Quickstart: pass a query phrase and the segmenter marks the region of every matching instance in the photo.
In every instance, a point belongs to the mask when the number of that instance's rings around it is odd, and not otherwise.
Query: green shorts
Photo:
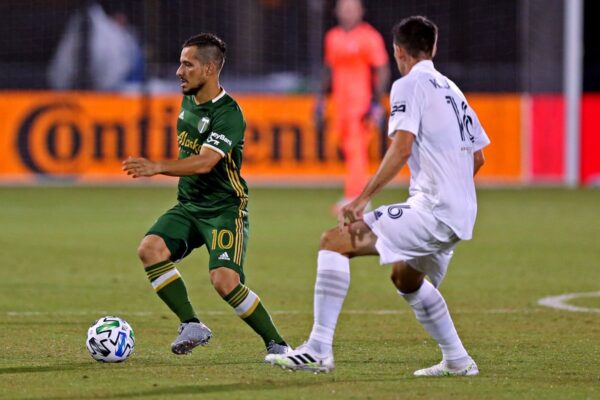
[[[243,269],[249,230],[247,212],[240,213],[239,209],[232,209],[214,217],[202,218],[195,216],[179,203],[160,217],[148,231],[146,235],[156,235],[161,237],[165,242],[171,254],[171,261],[178,261],[190,254],[193,249],[206,245],[209,255],[209,270],[221,267],[226,267],[235,271],[239,274],[242,284],[245,280]]]

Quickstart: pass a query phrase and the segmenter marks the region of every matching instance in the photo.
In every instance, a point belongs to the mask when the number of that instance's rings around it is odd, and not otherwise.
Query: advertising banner
[[[176,124],[181,98],[178,94],[146,97],[140,95],[104,94],[85,92],[0,92],[0,182],[27,182],[52,179],[80,182],[117,182],[131,179],[121,171],[121,161],[128,156],[143,156],[152,159],[177,158],[177,139]],[[245,141],[243,174],[249,181],[282,184],[308,183],[315,184],[339,183],[345,170],[339,144],[341,135],[333,129],[333,109],[329,107],[321,124],[314,117],[314,97],[309,95],[234,95],[242,108],[247,122]],[[487,165],[481,172],[481,179],[497,182],[518,182],[522,180],[521,116],[520,95],[483,95],[473,94],[468,97],[493,142],[486,150]],[[369,150],[372,172],[376,169],[387,145],[384,120],[380,125],[370,124],[370,141]],[[406,179],[408,171],[403,171],[398,179]]]

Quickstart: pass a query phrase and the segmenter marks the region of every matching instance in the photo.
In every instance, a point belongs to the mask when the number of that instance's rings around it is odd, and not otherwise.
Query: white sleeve
[[[485,131],[482,126],[477,116],[475,115],[476,124],[476,128],[473,134],[473,151],[477,151],[485,147],[491,143],[491,142]]]
[[[388,136],[393,137],[396,131],[401,130],[408,131],[417,136],[419,129],[424,100],[424,96],[417,95],[418,86],[416,81],[405,78],[401,78],[393,84],[390,96],[390,116],[388,126]]]
[[[473,144],[473,151],[477,151],[485,147],[490,144],[490,140],[482,126],[477,115],[474,110],[468,102],[464,94],[458,87],[455,83],[449,80],[450,83],[454,91],[458,93],[463,101],[468,105],[470,110],[473,117],[473,123],[472,127],[469,132],[470,137]]]

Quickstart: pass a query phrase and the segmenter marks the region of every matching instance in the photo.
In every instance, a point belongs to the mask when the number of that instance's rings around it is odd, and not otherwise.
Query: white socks
[[[325,250],[320,250],[318,254],[317,277],[315,285],[314,300],[314,323],[307,345],[322,355],[328,355],[332,354],[332,346],[335,329],[340,312],[349,287],[350,278],[349,259],[346,257],[336,252]]]
[[[443,359],[452,367],[452,364],[463,364],[469,357],[459,338],[442,295],[429,281],[425,280],[422,285],[416,292],[407,294],[399,292],[413,309],[417,319],[434,340],[438,343],[443,355]]]
[[[314,324],[307,345],[321,355],[331,355],[333,339],[338,318],[349,287],[350,277],[349,259],[335,251],[321,250],[318,254],[317,276],[314,294]],[[440,346],[444,359],[452,369],[453,364],[462,364],[470,358],[459,338],[442,295],[429,281],[425,280],[422,285],[416,292],[408,294],[400,293],[413,309],[417,319],[431,336]]]

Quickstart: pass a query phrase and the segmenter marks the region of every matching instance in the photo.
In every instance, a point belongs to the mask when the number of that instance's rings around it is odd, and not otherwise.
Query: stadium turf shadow
[[[250,392],[260,392],[266,390],[299,389],[305,388],[311,386],[318,386],[324,383],[323,379],[306,380],[304,379],[294,382],[287,379],[280,381],[270,380],[239,383],[221,384],[212,385],[208,384],[203,384],[176,386],[157,387],[156,389],[140,391],[117,393],[103,393],[101,397],[109,399],[137,398],[163,396],[170,397],[174,397],[178,395],[195,395],[219,393]],[[74,394],[70,396],[43,397],[44,400],[72,400],[81,398],[81,394]],[[347,380],[348,383],[365,382],[377,382],[394,381],[396,378],[385,379],[376,378],[372,379]],[[320,375],[321,377],[342,385],[344,380],[337,379],[332,375]],[[306,376],[310,377],[313,374],[299,373],[289,376]]]
[[[52,365],[46,366],[34,366],[12,367],[8,367],[0,368],[0,375],[7,374],[34,373],[36,373],[62,371],[75,370],[89,367],[89,363],[85,362],[87,363],[71,364]]]

